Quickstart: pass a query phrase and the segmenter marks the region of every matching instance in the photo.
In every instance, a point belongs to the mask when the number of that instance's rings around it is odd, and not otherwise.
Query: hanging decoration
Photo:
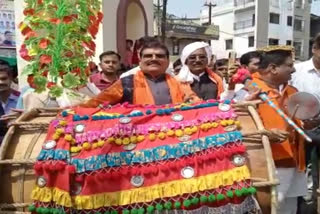
[[[95,54],[96,46],[94,40],[98,32],[99,26],[103,19],[103,15],[100,10],[102,5],[101,0],[25,0],[26,6],[23,12],[25,16],[24,21],[19,24],[19,28],[25,39],[20,48],[20,55],[24,60],[28,61],[28,65],[24,68],[23,75],[27,75],[27,79],[29,86],[35,89],[35,91],[40,93],[49,90],[50,96],[57,97],[63,94],[63,89],[74,89],[85,84],[90,74],[90,60]]]

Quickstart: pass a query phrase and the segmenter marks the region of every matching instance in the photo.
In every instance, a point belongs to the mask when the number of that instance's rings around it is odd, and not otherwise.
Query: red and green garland
[[[62,94],[64,88],[73,89],[86,84],[90,71],[90,59],[95,53],[96,46],[94,42],[95,37],[98,32],[99,25],[102,21],[104,15],[100,12],[101,6],[101,0],[25,0],[26,6],[23,12],[25,16],[25,20],[18,25],[25,39],[20,49],[20,56],[29,63],[24,69],[23,74],[28,76],[28,82],[30,86],[40,93],[48,89],[51,96],[57,97]]]

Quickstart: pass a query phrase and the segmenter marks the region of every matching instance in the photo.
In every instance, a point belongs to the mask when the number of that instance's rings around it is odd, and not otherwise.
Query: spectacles
[[[207,59],[207,56],[205,55],[190,55],[188,58],[189,61],[196,61],[198,57],[198,60],[203,61]]]
[[[155,58],[159,59],[163,59],[167,58],[167,55],[165,54],[146,54],[142,55],[142,58],[145,59],[151,59],[155,57]]]

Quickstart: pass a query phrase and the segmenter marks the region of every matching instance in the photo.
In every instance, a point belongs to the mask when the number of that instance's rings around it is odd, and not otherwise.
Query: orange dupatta
[[[206,71],[208,73],[209,77],[212,81],[216,83],[218,91],[217,92],[217,97],[220,97],[221,93],[225,92],[224,91],[223,82],[221,78],[218,74],[215,73],[211,70],[207,68]]]
[[[261,103],[263,104],[259,104],[258,109],[260,116],[266,129],[272,129],[274,128],[289,132],[290,134],[289,138],[282,142],[276,143],[272,143],[271,146],[273,157],[277,166],[280,167],[291,167],[293,161],[297,168],[301,171],[305,170],[305,156],[304,141],[303,137],[296,132],[294,130],[277,112],[266,103]],[[291,86],[287,85],[281,94],[276,91],[268,86],[261,78],[260,80],[260,75],[255,74],[252,82],[256,83],[261,90],[266,93],[277,106],[286,112],[286,103],[288,98],[293,94],[297,92],[297,90]],[[300,121],[294,121],[299,125],[300,125]]]
[[[133,104],[155,104],[155,102],[151,91],[149,87],[143,72],[139,70],[134,76],[134,89],[133,100]],[[166,75],[166,80],[169,89],[172,102],[172,104],[175,104],[184,102],[184,93],[181,89],[180,85],[174,78],[167,74]]]

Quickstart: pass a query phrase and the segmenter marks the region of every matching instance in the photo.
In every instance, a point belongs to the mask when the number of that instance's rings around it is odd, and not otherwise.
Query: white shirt
[[[296,64],[295,66],[296,72],[292,74],[292,79],[289,84],[293,86],[298,89],[298,91],[310,93],[316,96],[319,100],[320,102],[320,86],[319,88],[320,82],[320,70],[316,69],[312,60],[311,58],[310,60]]]
[[[194,75],[196,74],[190,73],[190,74],[193,78],[199,82],[200,81],[200,77],[204,75],[206,73],[204,72],[203,72],[198,75]]]
[[[141,70],[140,66],[136,66],[138,67],[135,67],[128,71],[123,73],[123,74],[120,75],[120,79],[121,79],[128,76],[136,74],[137,72]],[[172,76],[174,76],[172,65],[172,64],[171,62],[168,68],[167,67],[166,73]]]

